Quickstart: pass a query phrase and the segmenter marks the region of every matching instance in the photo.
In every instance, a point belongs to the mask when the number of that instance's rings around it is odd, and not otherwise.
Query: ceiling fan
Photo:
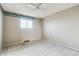
[[[43,7],[44,3],[28,3],[27,5],[28,7],[34,9],[38,9],[36,10],[43,8],[42,5]]]

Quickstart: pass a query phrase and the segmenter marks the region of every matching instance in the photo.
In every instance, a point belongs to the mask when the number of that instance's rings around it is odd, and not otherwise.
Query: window
[[[32,20],[28,20],[22,19],[20,21],[20,27],[23,28],[32,28]]]
[[[32,28],[32,20],[27,20],[27,28]]]

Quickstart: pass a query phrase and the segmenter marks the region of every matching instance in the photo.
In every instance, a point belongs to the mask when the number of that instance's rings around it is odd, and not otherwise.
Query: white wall
[[[34,28],[31,30],[25,29],[21,29],[20,26],[20,19],[16,17],[6,16],[5,15],[3,19],[4,21],[3,20],[4,28],[3,41],[4,45],[6,45],[16,43],[20,43],[25,41],[23,40],[32,40],[30,41],[34,40],[38,40],[41,39],[41,21],[37,19],[35,20],[34,21],[33,26],[34,24]]]
[[[79,6],[77,6],[72,8],[71,8],[63,11],[55,14],[48,17],[43,20],[43,35],[44,39],[46,39],[52,42],[58,43],[58,44],[62,45],[76,49],[78,49],[79,51]]]
[[[2,12],[0,7],[0,51],[1,53],[2,45]]]
[[[18,38],[20,37],[19,34],[20,34],[19,31],[19,27],[16,25],[18,25],[18,21],[15,21],[18,19],[14,17],[4,16],[3,17],[3,32],[4,30],[3,37],[3,44],[7,44],[5,45],[9,44],[22,40]]]

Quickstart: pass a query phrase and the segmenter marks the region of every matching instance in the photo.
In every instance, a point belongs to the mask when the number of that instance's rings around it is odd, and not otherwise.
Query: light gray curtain
[[[19,17],[19,21],[22,20],[28,20],[32,21],[32,28],[20,28],[20,31],[21,35],[20,35],[22,40],[24,41],[27,40],[31,40],[29,41],[36,40],[40,40],[41,38],[41,20],[35,18],[25,17]],[[27,24],[26,26],[28,26]]]

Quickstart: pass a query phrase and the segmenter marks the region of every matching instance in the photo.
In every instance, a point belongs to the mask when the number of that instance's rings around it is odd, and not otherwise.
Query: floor
[[[3,51],[0,55],[3,56],[79,56],[79,52],[75,51],[74,50],[63,47],[60,46],[49,42],[48,41],[44,41],[40,40],[41,41],[35,41],[27,43],[16,45],[5,47]]]

